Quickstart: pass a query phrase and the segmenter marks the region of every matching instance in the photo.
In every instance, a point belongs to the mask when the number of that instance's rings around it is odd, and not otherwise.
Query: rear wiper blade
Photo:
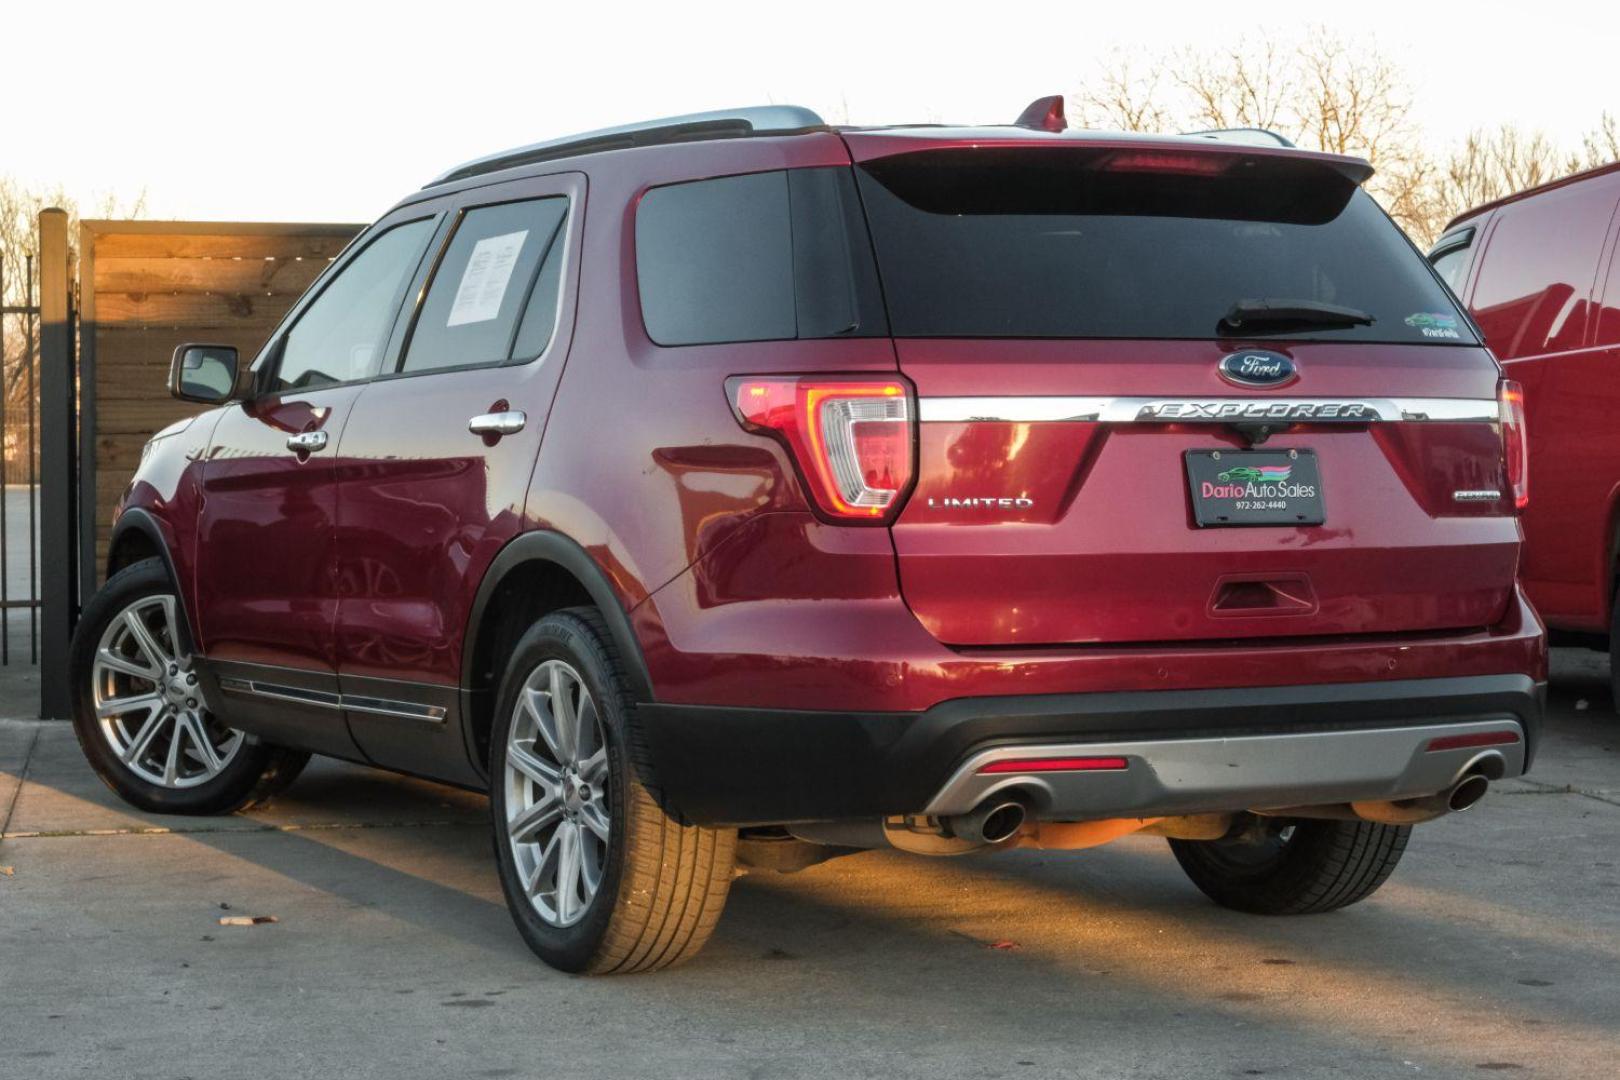
[[[1281,299],[1242,299],[1233,304],[1217,326],[1219,333],[1248,332],[1258,333],[1275,332],[1291,332],[1296,330],[1346,328],[1374,324],[1374,316],[1358,309],[1309,300]]]

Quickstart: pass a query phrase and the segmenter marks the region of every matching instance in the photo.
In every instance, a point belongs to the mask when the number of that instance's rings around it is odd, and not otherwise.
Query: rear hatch
[[[1519,536],[1497,417],[1499,369],[1417,253],[1358,185],[1366,170],[1350,160],[1246,150],[1053,140],[1037,145],[926,145],[852,137],[857,179],[871,229],[901,370],[917,388],[919,425],[917,484],[892,528],[904,598],[936,638],[957,646],[1122,643],[1417,632],[1491,625],[1503,615],[1514,585]]]

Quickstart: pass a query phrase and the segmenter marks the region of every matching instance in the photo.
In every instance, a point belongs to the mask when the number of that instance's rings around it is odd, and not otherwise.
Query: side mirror
[[[169,377],[169,389],[172,396],[181,400],[217,405],[232,400],[236,391],[239,361],[238,350],[232,345],[183,344],[174,351]]]

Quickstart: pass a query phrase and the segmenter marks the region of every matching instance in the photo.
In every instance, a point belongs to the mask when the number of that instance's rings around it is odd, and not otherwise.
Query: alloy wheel
[[[92,668],[92,698],[99,729],[120,762],[140,779],[163,788],[177,789],[194,787],[214,779],[233,760],[243,744],[244,735],[221,724],[206,708],[193,659],[180,645],[174,596],[157,594],[134,601],[109,622],[98,644]]]
[[[549,926],[566,927],[583,919],[600,887],[606,870],[611,834],[608,753],[601,716],[578,671],[561,660],[546,660],[532,671],[518,694],[508,738],[504,781],[507,838],[523,889],[535,911]]]

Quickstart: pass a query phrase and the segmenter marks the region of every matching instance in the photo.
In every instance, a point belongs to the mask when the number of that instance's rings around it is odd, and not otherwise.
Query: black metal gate
[[[36,665],[39,660],[39,619],[40,605],[38,551],[39,444],[38,433],[40,310],[37,301],[38,253],[26,251],[20,260],[24,270],[21,282],[6,279],[4,260],[0,260],[0,417],[0,665]]]
[[[39,213],[36,249],[0,259],[0,275],[9,260],[12,281],[0,276],[0,673],[37,665],[40,717],[65,718],[69,712],[67,655],[72,626],[78,615],[76,522],[77,328],[73,258],[68,239],[68,215],[57,208]]]

